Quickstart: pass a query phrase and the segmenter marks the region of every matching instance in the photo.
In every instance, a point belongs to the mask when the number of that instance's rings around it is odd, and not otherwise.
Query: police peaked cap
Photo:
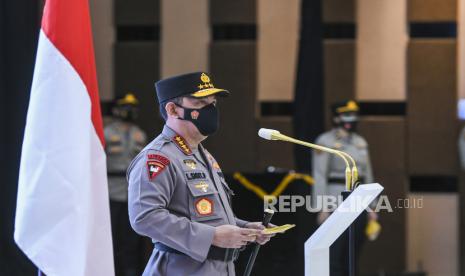
[[[159,103],[163,103],[169,100],[182,96],[187,96],[197,98],[201,98],[213,95],[227,96],[229,93],[227,90],[215,87],[209,75],[204,72],[196,72],[174,76],[169,78],[163,79],[155,83],[155,87]]]

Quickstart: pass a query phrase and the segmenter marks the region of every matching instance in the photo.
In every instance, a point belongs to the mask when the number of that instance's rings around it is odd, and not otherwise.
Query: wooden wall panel
[[[375,182],[379,182],[385,188],[381,195],[387,195],[392,205],[400,198],[405,198],[407,189],[406,168],[406,142],[405,144],[406,128],[405,119],[401,117],[363,117],[360,123],[360,133],[368,141],[372,162]],[[393,213],[380,212],[380,222],[383,228],[382,233],[375,242],[367,242],[363,251],[360,264],[360,271],[366,273],[373,273],[381,271],[397,272],[404,271],[406,266],[405,261],[406,242],[405,231],[406,225],[404,209],[395,209]],[[385,256],[389,253],[389,257]]]
[[[405,0],[357,0],[357,22],[356,87],[357,100],[374,101],[404,101],[406,97],[405,85],[406,65],[407,29]]]
[[[258,163],[257,167],[258,171],[264,171],[269,166],[286,169],[294,169],[294,146],[290,143],[279,141],[268,141],[256,136],[258,149],[257,155],[258,159]],[[266,117],[258,120],[258,124],[257,128],[264,128],[275,129],[286,135],[293,136],[292,117]]]
[[[215,86],[227,89],[231,92],[230,96],[220,101],[221,127],[219,133],[209,138],[206,144],[208,148],[216,158],[221,165],[224,171],[229,172],[239,171],[246,172],[252,172],[256,170],[257,150],[256,144],[257,138],[257,129],[255,117],[256,91],[256,43],[253,41],[224,41],[222,42],[213,42],[210,48],[210,71],[215,82]]]
[[[155,81],[159,80],[159,44],[150,42],[127,42],[115,44],[115,97],[121,96],[128,92],[133,92],[139,98],[140,104],[140,109],[138,122],[147,133],[150,140],[162,130],[163,121],[158,114],[158,103],[154,86]]]
[[[325,93],[324,97],[326,114],[325,119],[327,128],[331,128],[331,116],[330,107],[332,103],[343,100],[350,99],[355,97],[355,40],[325,40],[324,45],[324,87]]]
[[[205,0],[189,1],[191,0],[164,0],[162,3],[162,12],[164,16],[162,17],[161,32],[162,36],[161,43],[161,76],[164,78],[189,72],[202,71],[208,71],[208,49],[210,41],[210,27],[208,17],[208,6],[209,2]]]
[[[355,0],[323,0],[323,21],[326,23],[351,23],[355,22]]]
[[[298,0],[289,0],[285,1],[277,0],[258,0],[258,30],[259,34],[257,43],[258,49],[258,99],[262,101],[293,101],[294,95],[297,64],[298,48],[300,24],[300,8],[301,2]]]
[[[408,196],[411,203],[423,201],[423,208],[410,208],[407,210],[408,224],[407,230],[408,246],[408,267],[411,271],[417,269],[420,265],[431,276],[454,275],[459,275],[459,262],[458,258],[459,244],[458,245],[459,235],[458,231],[459,225],[458,217],[459,205],[459,200],[458,195],[453,193],[447,194],[433,194],[415,193]]]
[[[161,20],[160,19],[161,15],[160,10],[160,0],[141,0],[135,1],[119,0],[115,0],[115,19],[116,25],[158,25]]]
[[[438,21],[455,21],[457,17],[458,7],[457,5],[458,1],[456,0],[408,0],[408,21],[427,21],[431,22]]]
[[[455,40],[413,40],[409,43],[408,56],[408,75],[407,79],[408,99],[407,111],[408,127],[408,138],[409,174],[414,175],[454,175],[457,170],[457,115],[457,77],[456,44]]]
[[[236,0],[232,1],[228,0],[215,0],[210,2],[210,17],[212,24],[255,24],[256,20],[256,0]]]
[[[101,100],[109,100],[114,97],[113,62],[114,53],[113,52],[113,47],[115,40],[115,28],[113,18],[113,14],[114,0],[100,0],[98,1],[89,1],[90,6],[92,26],[95,57],[98,83],[99,85],[99,95]]]

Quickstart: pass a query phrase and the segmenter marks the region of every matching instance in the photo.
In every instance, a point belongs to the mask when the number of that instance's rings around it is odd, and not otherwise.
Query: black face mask
[[[137,117],[138,113],[136,112],[138,111],[136,107],[130,106],[118,106],[114,108],[113,113],[114,116],[119,118],[124,121],[129,122],[134,122]]]
[[[340,127],[341,127],[348,131],[349,132],[356,132],[357,130],[357,122],[342,122],[340,123]]]
[[[349,132],[356,132],[357,130],[358,117],[355,115],[340,115],[339,118],[339,126]]]
[[[218,110],[213,103],[199,109],[195,109],[187,108],[177,104],[176,105],[184,109],[184,117],[178,119],[189,121],[193,123],[197,128],[202,135],[207,136],[211,135],[216,132],[219,126],[219,115]]]

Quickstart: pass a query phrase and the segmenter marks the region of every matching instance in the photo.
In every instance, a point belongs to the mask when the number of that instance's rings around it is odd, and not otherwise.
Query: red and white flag
[[[21,249],[37,267],[48,276],[78,276],[101,276],[114,275],[109,205],[103,132],[96,74],[88,0],[46,0],[41,29],[22,151],[18,189],[14,239]]]

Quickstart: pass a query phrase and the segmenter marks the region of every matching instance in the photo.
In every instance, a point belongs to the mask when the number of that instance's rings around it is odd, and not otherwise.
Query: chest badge
[[[199,182],[199,183],[195,185],[195,188],[199,190],[200,190],[205,193],[206,192],[208,191],[208,187],[209,187],[208,183],[204,182]]]
[[[199,215],[204,216],[211,215],[213,212],[213,202],[210,200],[206,198],[201,198],[195,202],[195,207],[196,211]]]
[[[197,167],[197,162],[196,164],[195,160],[189,159],[185,159],[187,160],[183,160],[183,163],[189,168],[193,170],[195,170]]]

